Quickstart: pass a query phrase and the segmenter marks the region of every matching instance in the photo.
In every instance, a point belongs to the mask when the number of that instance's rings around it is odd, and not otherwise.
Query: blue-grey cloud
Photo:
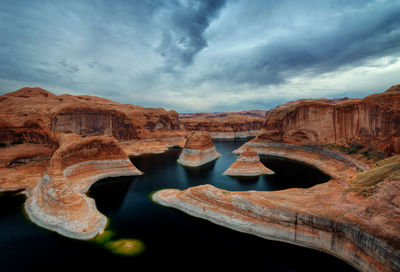
[[[274,9],[277,5],[287,7],[277,12],[282,18],[278,24],[266,20],[265,27],[273,32],[274,27],[284,31],[289,31],[290,35],[277,35],[274,39],[269,39],[264,43],[244,52],[235,52],[236,56],[231,56],[231,60],[223,61],[227,56],[222,56],[221,61],[224,65],[206,75],[205,79],[233,80],[239,83],[270,84],[276,84],[281,83],[288,79],[287,73],[295,74],[306,71],[318,74],[332,71],[346,65],[356,66],[370,59],[390,55],[398,55],[400,50],[400,3],[392,2],[392,5],[371,4],[366,1],[360,2],[341,1],[341,5],[330,5],[328,9],[324,4],[320,11],[324,17],[317,19],[313,18],[309,19],[302,11],[313,12],[313,6],[305,4],[300,11],[300,15],[294,14],[300,10],[288,10],[294,8],[285,1],[278,3],[274,2]],[[306,22],[292,31],[293,24],[286,25],[286,20],[295,20],[300,16]],[[319,27],[312,24],[322,23]],[[266,7],[272,3],[265,3]],[[263,23],[261,20],[256,23]]]
[[[311,96],[331,83],[329,77],[336,77],[335,86],[330,86],[329,96],[342,95],[347,90],[355,95],[368,87],[366,91],[383,90],[396,81],[395,70],[400,64],[400,2],[393,0],[357,0],[299,1],[257,0],[249,1],[227,0],[125,0],[111,1],[105,0],[89,1],[22,0],[18,1],[1,1],[0,9],[0,94],[28,85],[42,86],[56,92],[84,93],[103,96],[126,103],[173,108],[183,111],[244,109],[250,107],[269,107],[273,104],[290,99]]]

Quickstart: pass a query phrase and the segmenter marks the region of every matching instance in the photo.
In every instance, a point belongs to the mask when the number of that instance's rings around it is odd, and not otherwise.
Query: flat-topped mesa
[[[241,154],[238,158],[223,174],[230,176],[249,176],[270,175],[275,173],[272,170],[266,167],[262,164],[258,155],[255,151],[248,149]]]
[[[183,150],[177,162],[185,166],[195,167],[200,166],[217,159],[221,156],[216,149],[208,132],[204,131],[197,131],[191,134],[190,134],[186,142]]]
[[[83,138],[74,134],[62,134],[57,136],[60,148],[55,151],[41,179],[34,188],[27,188],[28,199],[25,204],[25,208],[30,219],[37,224],[43,227],[57,232],[68,237],[78,239],[90,239],[103,231],[107,223],[107,218],[97,210],[94,200],[84,194],[94,182],[107,177],[141,175],[140,171],[132,164],[123,150],[119,147],[118,143],[113,137],[99,136]]]
[[[196,131],[203,130],[208,132],[213,139],[228,139],[245,138],[257,136],[264,122],[266,111],[260,110],[250,110],[252,111],[231,112],[205,113],[180,114],[179,117],[181,123],[186,130],[191,131]]]

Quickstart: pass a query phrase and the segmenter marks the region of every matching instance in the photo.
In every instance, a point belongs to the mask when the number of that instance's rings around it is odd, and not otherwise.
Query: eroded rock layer
[[[255,151],[248,149],[242,152],[238,158],[224,173],[224,175],[233,176],[252,176],[267,175],[274,174],[273,171],[262,164],[258,155]]]
[[[353,99],[329,101],[308,99],[289,103],[280,106],[270,111],[263,126],[263,132],[257,137],[261,140],[266,140],[302,144],[312,143],[313,144],[331,144],[347,146],[355,144],[369,150],[380,150],[387,154],[394,153],[400,153],[399,145],[400,137],[400,85],[392,87],[385,92],[368,96],[363,99]]]
[[[185,166],[195,167],[200,166],[209,162],[213,161],[217,159],[221,156],[216,149],[209,135],[206,131],[197,131],[190,134],[187,140],[178,160],[179,163]]]

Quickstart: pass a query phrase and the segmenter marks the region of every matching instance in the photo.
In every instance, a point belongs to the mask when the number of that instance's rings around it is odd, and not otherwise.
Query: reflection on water
[[[216,161],[212,161],[197,167],[192,167],[180,166],[183,167],[185,174],[187,174],[187,179],[191,179],[189,178],[195,179],[199,178],[203,179],[207,179],[211,175],[216,163]]]
[[[109,218],[109,230],[117,243],[109,244],[124,249],[132,247],[132,241],[141,241],[146,249],[141,255],[133,257],[122,256],[114,254],[97,243],[91,243],[69,239],[40,228],[26,220],[22,211],[23,198],[17,197],[13,203],[0,208],[0,263],[3,271],[19,271],[23,269],[38,270],[74,270],[78,267],[83,269],[98,270],[153,270],[161,267],[181,271],[186,271],[193,268],[208,270],[212,267],[220,270],[236,269],[278,271],[355,271],[350,266],[332,256],[312,250],[282,243],[265,240],[254,236],[237,232],[185,214],[177,210],[161,206],[151,201],[150,195],[155,191],[166,188],[184,189],[201,184],[211,184],[219,188],[237,191],[248,190],[273,190],[292,187],[310,186],[327,180],[327,177],[314,169],[288,162],[268,159],[262,161],[278,174],[250,180],[236,179],[221,174],[237,159],[232,151],[240,146],[242,142],[216,142],[216,147],[223,156],[201,171],[187,169],[176,162],[179,156],[180,150],[175,148],[164,154],[138,156],[132,159],[136,167],[146,173],[138,177],[112,178],[93,184],[89,196],[95,198],[98,209]]]

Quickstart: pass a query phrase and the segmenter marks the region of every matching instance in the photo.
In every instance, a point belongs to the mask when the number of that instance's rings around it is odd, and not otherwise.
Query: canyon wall
[[[373,150],[378,150],[388,153],[400,153],[399,145],[400,141],[400,85],[392,87],[385,92],[371,95],[363,99],[350,99],[330,101],[313,100],[311,99],[292,102],[280,106],[270,111],[263,126],[262,132],[258,137],[260,141],[265,140],[294,143],[299,144],[319,144],[326,145],[330,144],[348,146],[355,144],[360,145],[361,147]]]

